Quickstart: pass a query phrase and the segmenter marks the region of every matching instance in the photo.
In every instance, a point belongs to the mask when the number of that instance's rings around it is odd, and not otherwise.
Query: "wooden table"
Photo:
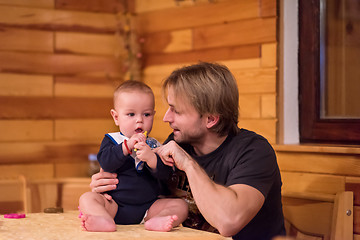
[[[26,218],[20,219],[8,219],[1,215],[0,216],[0,240],[10,239],[43,240],[47,239],[56,240],[70,239],[71,240],[108,240],[139,239],[151,239],[149,240],[168,239],[174,240],[181,239],[204,240],[223,239],[232,239],[223,237],[217,234],[183,227],[178,227],[169,232],[157,232],[145,230],[143,225],[117,225],[117,232],[86,232],[81,229],[77,211],[69,211],[71,212],[59,213],[31,213],[26,215]]]

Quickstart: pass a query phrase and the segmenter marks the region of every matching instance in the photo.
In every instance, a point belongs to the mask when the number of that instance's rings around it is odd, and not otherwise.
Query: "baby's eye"
[[[131,117],[135,116],[135,114],[133,113],[128,113],[127,115]]]
[[[151,116],[151,113],[144,113],[144,116],[147,117]]]

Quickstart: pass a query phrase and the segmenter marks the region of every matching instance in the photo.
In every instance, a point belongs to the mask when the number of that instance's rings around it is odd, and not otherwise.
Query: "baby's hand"
[[[147,165],[151,168],[156,168],[157,160],[157,158],[155,154],[151,149],[146,143],[147,142],[137,142],[134,147],[137,149],[136,154],[137,158],[140,160],[144,162],[147,162]]]
[[[135,148],[134,146],[136,143],[143,142],[145,143],[146,139],[146,136],[142,133],[137,133],[130,137],[127,141],[127,145],[131,151],[132,150]]]

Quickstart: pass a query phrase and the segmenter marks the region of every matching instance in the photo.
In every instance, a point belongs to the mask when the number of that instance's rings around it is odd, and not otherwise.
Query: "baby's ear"
[[[110,112],[112,117],[114,121],[116,126],[119,126],[118,115],[117,111],[115,109],[111,109]]]

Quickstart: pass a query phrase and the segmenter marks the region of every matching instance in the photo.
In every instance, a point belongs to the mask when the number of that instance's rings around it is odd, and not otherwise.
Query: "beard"
[[[204,135],[204,131],[203,133],[200,129],[196,129],[195,131],[188,132],[190,131],[185,131],[175,130],[175,128],[173,132],[174,134],[174,140],[178,143],[184,143],[192,145],[200,142]]]

